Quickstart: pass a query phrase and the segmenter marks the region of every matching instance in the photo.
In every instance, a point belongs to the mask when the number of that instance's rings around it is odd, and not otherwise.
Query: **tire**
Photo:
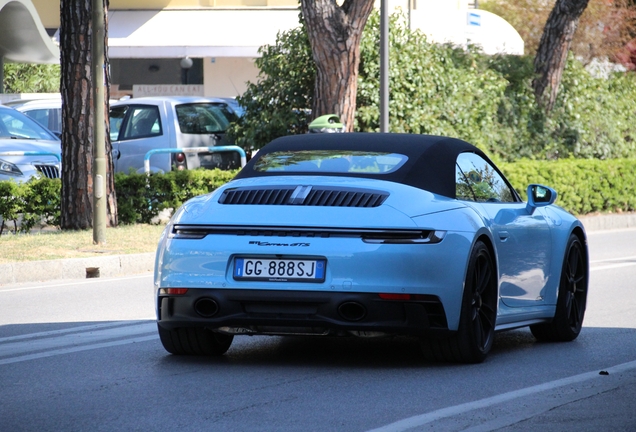
[[[224,354],[229,348],[233,340],[233,336],[219,333],[203,328],[180,328],[173,330],[164,329],[158,324],[158,331],[162,345],[170,354],[182,355],[218,356]]]
[[[490,251],[482,241],[477,241],[471,252],[464,286],[459,327],[457,332],[451,337],[438,339],[434,338],[421,340],[422,351],[429,360],[465,363],[479,363],[484,361],[492,347],[493,342],[498,300],[496,271]]]
[[[571,341],[577,338],[582,327],[586,306],[588,287],[588,274],[586,253],[581,241],[575,234],[571,234],[566,249],[559,286],[558,296],[555,314],[552,322],[532,325],[530,329],[535,338],[540,341],[557,342]]]

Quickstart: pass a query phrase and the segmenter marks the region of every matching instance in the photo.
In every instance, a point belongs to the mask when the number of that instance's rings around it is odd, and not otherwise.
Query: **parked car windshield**
[[[17,111],[11,108],[0,107],[0,139],[28,139],[45,140],[58,141],[58,138],[45,128],[35,121],[24,114]]]
[[[275,172],[279,171],[290,172],[310,172],[314,171],[336,173],[375,173],[380,174],[393,172],[403,165],[408,159],[405,155],[394,153],[353,151],[333,150],[303,150],[299,151],[288,151],[274,152],[261,155],[254,166],[254,171],[265,172]]]
[[[177,118],[181,132],[185,134],[202,134],[221,133],[225,132],[231,122],[235,120],[236,116],[225,104],[205,103],[196,103],[192,104],[182,104],[176,106]]]

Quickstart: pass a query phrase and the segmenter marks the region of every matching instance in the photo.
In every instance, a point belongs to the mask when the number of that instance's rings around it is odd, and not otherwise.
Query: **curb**
[[[623,214],[609,214],[605,215],[583,216],[579,217],[579,219],[583,224],[587,232],[595,231],[625,229],[636,228],[636,213],[625,213]]]
[[[153,271],[155,252],[150,253],[134,254],[52,260],[17,262],[0,265],[0,285],[54,280],[61,279],[84,279],[92,277],[112,277],[129,275]]]
[[[131,275],[153,271],[154,267],[155,252],[149,253],[66,259],[58,260],[17,262],[6,264],[0,264],[0,285],[35,282],[63,279],[84,279],[94,277],[113,277]],[[586,216],[579,217],[587,232],[636,228],[636,213]]]

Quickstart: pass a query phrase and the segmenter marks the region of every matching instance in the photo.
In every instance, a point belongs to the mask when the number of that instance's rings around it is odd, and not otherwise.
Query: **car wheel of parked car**
[[[585,251],[580,239],[572,233],[567,245],[561,276],[555,315],[552,322],[530,326],[531,331],[535,338],[541,341],[571,341],[577,338],[581,330],[585,311],[588,287],[588,280]]]
[[[459,327],[457,333],[450,337],[442,339],[432,338],[422,340],[422,349],[426,357],[432,360],[468,363],[479,363],[485,359],[493,344],[497,305],[497,279],[492,257],[488,247],[481,241],[477,241],[471,253],[465,282]]]
[[[181,355],[195,355],[212,356],[224,354],[229,348],[233,340],[233,336],[219,333],[203,328],[192,327],[190,328],[180,328],[173,330],[164,329],[158,324],[158,330],[161,342],[166,350],[172,354]]]

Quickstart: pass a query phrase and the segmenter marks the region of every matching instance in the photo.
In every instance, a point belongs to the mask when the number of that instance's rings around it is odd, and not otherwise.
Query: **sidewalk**
[[[93,277],[110,277],[123,276],[153,271],[155,253],[151,253],[68,259],[62,260],[40,261],[17,262],[6,264],[0,264],[0,285],[64,279],[81,279]],[[636,213],[590,216],[581,217],[580,219],[588,232],[606,230],[636,228]]]

